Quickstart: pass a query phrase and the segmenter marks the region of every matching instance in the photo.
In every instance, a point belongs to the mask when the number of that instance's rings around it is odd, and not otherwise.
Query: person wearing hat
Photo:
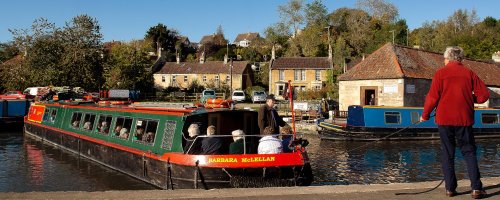
[[[279,134],[279,126],[283,127],[283,126],[287,125],[287,123],[283,121],[283,120],[278,114],[274,107],[276,100],[273,94],[271,94],[266,97],[266,104],[262,105],[259,110],[258,115],[258,125],[260,130],[260,134],[262,135],[264,130],[264,128],[269,126],[273,128],[273,134]]]

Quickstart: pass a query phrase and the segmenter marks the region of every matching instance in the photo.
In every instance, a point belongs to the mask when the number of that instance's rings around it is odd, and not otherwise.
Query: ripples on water
[[[94,191],[117,190],[155,189],[155,187],[108,168],[49,145],[43,144],[39,141],[23,136],[21,132],[17,132],[13,134],[0,133],[0,160],[2,160],[0,167],[0,192],[17,192],[40,191]]]
[[[33,139],[23,136],[21,131],[6,133],[0,130],[0,175],[0,192],[55,191],[91,191],[157,189],[153,186],[88,160]],[[321,141],[316,135],[306,135],[310,142],[308,149],[315,177],[314,185],[345,184],[364,184],[427,181],[441,179],[441,171],[439,161],[439,141],[427,141],[377,142],[367,147],[350,152],[353,149],[365,144],[367,142],[345,142]],[[480,169],[483,177],[494,176],[500,176],[500,139],[477,141]],[[457,178],[466,178],[466,168],[459,151],[457,151]]]
[[[314,136],[308,136],[311,143],[308,150],[310,156],[315,177],[314,184],[318,185],[337,184],[362,184],[385,183],[417,182],[421,181],[442,180],[440,160],[440,143],[438,140],[428,141],[386,141],[376,142],[369,146],[352,151],[354,149],[368,142],[336,141],[319,140]],[[487,140],[477,140],[478,154],[478,159],[482,177],[493,177],[500,176],[500,139],[489,139]],[[460,151],[457,148],[456,155],[456,171],[458,179],[468,178],[466,166]]]

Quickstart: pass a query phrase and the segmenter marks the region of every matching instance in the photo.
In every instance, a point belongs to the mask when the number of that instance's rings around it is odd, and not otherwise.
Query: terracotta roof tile
[[[278,58],[274,60],[272,64],[271,69],[327,69],[331,68],[331,61],[327,58],[329,57],[281,57],[283,58]]]
[[[181,62],[178,64],[175,62],[166,62],[160,71],[154,74],[207,74],[230,73],[230,61],[226,64],[222,61],[206,61],[205,63],[193,62]],[[233,61],[233,68],[232,73],[237,74],[243,74],[246,68],[250,67],[248,61]]]
[[[250,32],[246,33],[238,34],[238,36],[236,38],[233,43],[237,43],[245,39],[250,41],[254,41],[253,40],[260,37],[259,33],[255,33]]]
[[[388,43],[373,53],[363,61],[355,66],[350,70],[338,77],[340,81],[352,80],[367,80],[378,79],[401,78],[405,77],[408,78],[432,79],[436,71],[440,68],[444,66],[444,59],[442,54],[395,45]],[[469,60],[462,61],[464,65],[473,71],[489,86],[500,86],[500,67],[492,63]]]

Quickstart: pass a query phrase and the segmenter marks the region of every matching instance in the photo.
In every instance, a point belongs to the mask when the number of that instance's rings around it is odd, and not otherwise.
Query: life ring
[[[109,105],[110,103],[110,101],[99,101],[98,104],[101,105]]]
[[[208,98],[206,101],[207,104],[220,104],[225,100],[221,99],[218,99]]]
[[[205,107],[210,108],[230,108],[231,106],[234,102],[233,100],[214,99],[207,99],[207,104],[206,102]],[[218,102],[216,103],[210,103],[212,102]]]
[[[130,103],[127,101],[111,101],[110,104],[113,105],[124,105]]]

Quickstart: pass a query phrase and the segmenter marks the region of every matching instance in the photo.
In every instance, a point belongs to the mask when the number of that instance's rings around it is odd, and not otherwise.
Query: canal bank
[[[399,199],[403,200],[424,199],[443,199],[447,198],[444,193],[444,184],[437,189],[423,194],[403,195],[395,195],[398,193],[414,193],[427,190],[436,186],[441,181],[428,181],[430,182],[406,183],[382,184],[361,185],[357,184],[353,185],[343,185],[321,186],[269,188],[251,188],[200,190],[189,189],[168,191],[164,190],[117,191],[87,192],[76,191],[74,192],[54,192],[0,193],[0,199],[125,199],[164,199],[261,199],[278,200],[301,199],[368,199],[373,200],[382,199]],[[492,177],[490,178],[482,178],[484,187],[488,194],[486,199],[500,199],[500,177]],[[469,180],[459,180],[458,195],[452,199],[471,199],[469,186]]]

